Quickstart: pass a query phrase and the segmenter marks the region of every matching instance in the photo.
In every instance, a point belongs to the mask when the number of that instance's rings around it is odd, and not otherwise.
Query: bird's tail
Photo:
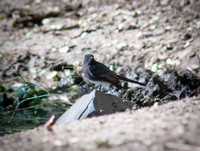
[[[141,86],[145,86],[145,84],[139,82],[134,80],[129,79],[125,77],[118,75],[119,79],[126,82],[129,82],[141,85]]]

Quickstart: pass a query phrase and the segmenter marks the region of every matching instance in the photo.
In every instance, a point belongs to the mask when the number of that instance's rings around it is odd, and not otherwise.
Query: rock
[[[56,122],[56,124],[68,123],[73,121],[89,117],[102,115],[105,114],[109,114],[117,112],[124,111],[129,108],[130,109],[132,108],[133,104],[130,102],[124,102],[119,98],[113,95],[109,94],[104,94],[103,92],[95,90],[92,91],[92,92],[83,96],[74,104],[62,115],[60,116]]]

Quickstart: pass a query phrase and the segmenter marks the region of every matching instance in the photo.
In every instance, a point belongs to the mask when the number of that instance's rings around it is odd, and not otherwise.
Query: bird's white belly
[[[110,87],[110,83],[102,81],[96,81],[88,80],[98,86],[100,85],[104,87],[105,88],[109,88]]]

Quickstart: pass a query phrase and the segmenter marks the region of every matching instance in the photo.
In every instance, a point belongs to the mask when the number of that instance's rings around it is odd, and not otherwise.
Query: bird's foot
[[[101,89],[101,85],[100,85],[95,89],[98,91],[102,90]]]

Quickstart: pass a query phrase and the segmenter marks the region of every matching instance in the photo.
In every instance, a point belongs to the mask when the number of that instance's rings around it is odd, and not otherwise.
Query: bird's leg
[[[123,85],[123,89],[128,89],[128,83],[126,81]]]
[[[98,92],[99,91],[101,90],[101,86],[100,84],[97,88]]]

